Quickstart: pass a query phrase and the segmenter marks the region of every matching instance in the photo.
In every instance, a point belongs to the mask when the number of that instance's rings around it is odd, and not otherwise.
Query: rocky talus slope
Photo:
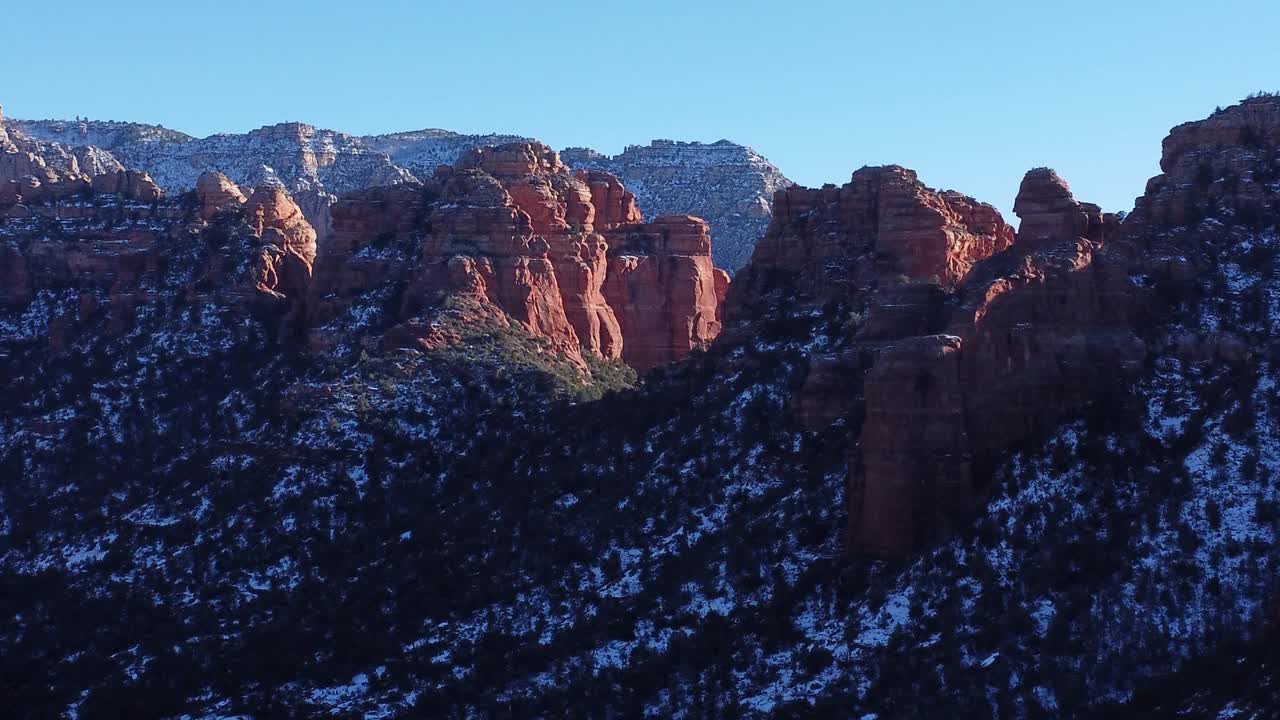
[[[190,194],[154,197],[144,181],[72,181],[10,136],[0,166],[39,172],[10,180],[0,205],[0,371],[8,379],[0,428],[0,614],[0,677],[8,709],[21,717],[993,717],[1266,717],[1273,709],[1280,407],[1276,396],[1280,294],[1280,99],[1263,95],[1171,132],[1158,175],[1125,219],[1078,200],[1054,171],[1032,169],[1019,188],[1016,232],[991,207],[959,194],[933,191],[904,167],[862,168],[843,187],[780,190],[768,231],[726,291],[711,266],[704,227],[684,216],[642,222],[634,199],[609,175],[571,171],[547,148],[527,143],[470,153],[421,182],[363,190],[335,204],[329,247],[315,238],[287,192],[246,192],[226,177],[205,175]],[[634,382],[607,360],[633,346],[674,355],[667,331],[702,328],[722,291],[718,336]]]

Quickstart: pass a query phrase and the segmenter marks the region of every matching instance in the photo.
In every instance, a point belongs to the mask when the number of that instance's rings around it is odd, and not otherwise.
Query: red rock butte
[[[346,309],[358,296],[390,278],[408,283],[399,315],[406,325],[390,336],[394,343],[416,345],[431,337],[430,324],[415,320],[450,297],[464,297],[500,312],[549,342],[554,350],[581,361],[584,353],[608,360],[622,360],[642,371],[680,359],[714,339],[720,330],[719,309],[729,277],[711,265],[709,231],[705,222],[693,217],[664,217],[645,224],[632,196],[613,175],[596,171],[574,173],[546,146],[535,143],[517,143],[471,150],[453,167],[444,166],[421,187],[397,186],[371,189],[347,196],[332,208],[332,239],[317,266],[309,326],[320,327]],[[376,240],[406,246],[421,242],[419,256],[407,259],[370,259],[364,249]],[[313,334],[313,343],[327,344],[323,331]]]
[[[844,187],[792,188],[777,193],[773,223],[731,289],[726,311],[731,321],[755,317],[781,296],[802,304],[843,303],[868,310],[845,354],[812,358],[809,377],[793,398],[791,408],[800,424],[817,429],[846,414],[861,434],[850,448],[848,491],[848,543],[854,551],[901,558],[967,520],[984,491],[994,463],[1010,448],[1051,428],[1085,403],[1100,384],[1137,367],[1145,350],[1129,328],[1129,317],[1140,304],[1121,275],[1094,267],[1094,255],[1119,226],[1115,218],[1075,200],[1065,182],[1047,168],[1028,172],[1015,205],[1023,224],[1017,235],[993,207],[958,193],[935,191],[921,184],[912,170],[890,166],[860,169]]]

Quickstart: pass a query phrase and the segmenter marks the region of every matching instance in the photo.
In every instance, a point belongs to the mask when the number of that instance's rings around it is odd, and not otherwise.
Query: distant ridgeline
[[[90,147],[117,160],[122,166],[146,171],[170,195],[192,189],[203,172],[221,172],[238,185],[254,187],[268,183],[284,184],[323,240],[329,233],[328,207],[342,194],[388,184],[427,180],[440,165],[452,165],[473,148],[534,141],[515,135],[468,135],[437,129],[358,137],[295,123],[285,123],[242,134],[220,134],[200,139],[153,125],[100,121],[13,121],[8,124],[32,139],[72,149]],[[561,158],[574,169],[597,169],[613,173],[637,195],[639,205],[654,215],[693,215],[707,220],[715,237],[714,262],[732,272],[746,263],[752,246],[767,226],[774,192],[791,184],[777,168],[751,149],[724,140],[710,145],[662,140],[647,146],[632,146],[614,159],[586,149],[566,149]]]

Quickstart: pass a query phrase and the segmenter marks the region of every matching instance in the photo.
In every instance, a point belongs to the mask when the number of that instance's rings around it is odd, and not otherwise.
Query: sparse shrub
[[[1206,191],[1212,186],[1215,181],[1215,172],[1212,165],[1206,161],[1198,165],[1194,179],[1194,183],[1197,189],[1202,192]]]
[[[1221,508],[1218,502],[1214,498],[1210,498],[1206,501],[1205,508],[1205,514],[1207,522],[1212,529],[1217,530],[1221,528],[1222,517]]]

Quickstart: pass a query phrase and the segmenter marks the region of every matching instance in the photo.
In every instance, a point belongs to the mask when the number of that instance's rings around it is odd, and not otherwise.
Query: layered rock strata
[[[906,168],[892,166],[860,169],[845,187],[791,188],[777,193],[773,223],[731,289],[726,314],[739,319],[775,313],[779,302],[814,308],[847,307],[859,318],[841,353],[810,358],[810,376],[791,398],[795,419],[816,430],[844,417],[853,433],[849,467],[849,544],[855,551],[901,557],[967,519],[995,462],[1011,448],[1051,428],[1096,397],[1097,388],[1139,368],[1146,351],[1130,327],[1145,300],[1129,281],[1122,262],[1098,262],[1100,249],[1120,232],[1117,219],[1075,199],[1064,181],[1048,169],[1032,170],[1023,181],[1015,207],[1022,226],[1016,235],[993,207],[957,193],[931,191]],[[729,335],[752,326],[744,320]]]
[[[585,353],[609,360],[624,359],[641,371],[685,356],[693,348],[710,341],[718,331],[718,311],[728,277],[717,277],[710,263],[710,239],[705,223],[691,218],[662,218],[644,225],[634,198],[615,177],[595,171],[573,173],[548,147],[534,143],[515,143],[465,152],[455,167],[443,166],[420,187],[378,188],[349,196],[334,206],[330,252],[319,264],[308,310],[315,345],[331,344],[330,330],[370,293],[381,287],[402,298],[397,315],[402,326],[388,336],[398,343],[437,343],[433,325],[422,315],[460,296],[493,308],[547,342],[552,351],[577,359]]]

